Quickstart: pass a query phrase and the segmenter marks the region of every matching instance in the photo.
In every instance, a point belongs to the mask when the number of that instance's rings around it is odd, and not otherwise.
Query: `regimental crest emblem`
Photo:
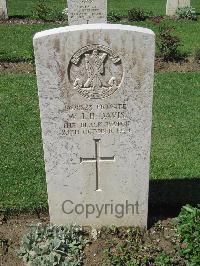
[[[78,50],[73,56],[70,61],[68,69],[68,73],[70,82],[75,90],[84,97],[91,99],[103,99],[111,96],[115,92],[119,89],[122,82],[123,74],[123,69],[122,62],[119,56],[115,53],[108,47],[101,45],[89,45]]]

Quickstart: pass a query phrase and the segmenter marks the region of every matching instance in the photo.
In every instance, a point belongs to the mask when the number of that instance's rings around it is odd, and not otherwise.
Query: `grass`
[[[1,208],[5,210],[15,209],[17,210],[47,207],[46,187],[40,125],[36,80],[34,75],[26,74],[28,75],[0,75],[1,132],[0,147],[1,145],[0,164],[0,175],[1,179],[0,196]],[[154,108],[153,131],[151,172],[151,179],[169,179],[198,177],[200,172],[199,155],[199,151],[198,147],[200,142],[199,129],[199,115],[200,77],[199,73],[166,73],[156,75],[155,86]]]
[[[176,36],[180,38],[181,44],[180,51],[185,52],[189,55],[193,55],[196,49],[200,47],[200,34],[196,34],[200,31],[200,20],[196,21],[185,21],[183,20],[177,21],[170,19],[165,19],[160,25],[166,25],[174,28],[173,34]],[[153,23],[149,21],[145,21],[143,22],[137,22],[131,23],[129,24],[134,25],[151,29],[155,32],[156,36],[156,40],[158,40],[159,29],[159,25],[156,25]]]
[[[33,37],[36,32],[41,31],[52,28],[58,27],[62,26],[61,25],[49,23],[43,23],[45,24],[33,25],[26,25],[4,24],[0,24],[0,60],[5,61],[29,61],[34,60],[33,51],[32,41]],[[200,41],[200,34],[196,34],[200,31],[200,18],[196,21],[182,21],[184,20],[177,21],[169,19],[164,20],[162,23],[171,26],[175,27],[174,34],[180,38],[182,46],[181,50],[189,55],[193,55],[195,50],[200,47],[199,45]],[[151,28],[158,36],[159,29],[159,25],[149,21],[142,22],[132,22],[128,24],[144,27]],[[128,6],[129,1],[125,1],[124,7],[122,5],[122,1],[113,1],[115,0],[109,2],[109,6],[111,6],[122,11],[126,10],[126,5]],[[18,5],[23,1],[16,1],[16,12],[18,12]],[[22,9],[24,13],[26,9],[26,1]],[[145,0],[141,2],[148,3],[151,7],[153,3],[149,4],[149,2]],[[34,1],[30,1],[30,9],[31,7]],[[157,0],[155,0],[156,4],[161,3]],[[199,11],[200,9],[200,0],[199,2]],[[10,3],[14,4],[11,0]],[[25,14],[27,17],[28,13]],[[20,14],[23,15],[23,13]]]
[[[56,27],[58,27],[58,25],[49,24],[35,25],[21,25],[7,24],[4,24],[0,25],[0,60],[16,62],[14,61],[29,61],[33,60],[34,57],[33,52],[33,37],[36,32]]]
[[[46,30],[51,28],[60,27],[60,25],[47,23],[48,24],[30,25],[25,25],[3,24],[0,25],[0,60],[5,61],[29,61],[34,60],[33,53],[33,48],[32,43],[33,37],[36,32]],[[188,22],[167,20],[164,23],[175,27],[174,34],[180,37],[182,46],[181,50],[190,54],[193,54],[195,50],[199,47],[200,39],[200,34],[196,34],[200,31],[200,23],[193,21]],[[145,21],[147,22],[137,22],[133,25],[150,28],[158,35],[158,26],[151,22]]]
[[[46,191],[45,178],[41,137],[36,84],[35,76],[31,75],[3,75],[0,79],[0,94],[1,116],[1,136],[0,173],[1,180],[0,197],[0,201],[4,208],[13,209],[21,209],[28,208],[32,209],[46,206]]]
[[[34,17],[34,13],[36,4],[40,1],[38,0],[8,0],[7,3],[8,8],[8,12],[9,16],[20,17]],[[44,3],[52,7],[53,9],[58,10],[63,10],[65,7],[66,9],[66,0],[58,0],[60,1],[52,0],[45,0]]]
[[[152,12],[157,15],[164,15],[165,13],[166,0],[154,0],[150,1],[144,0],[137,1],[139,0],[125,0],[121,1],[117,0],[108,0],[108,11],[114,11],[119,12],[122,14],[126,14],[128,10],[134,7],[139,8],[141,8]],[[35,6],[38,1],[36,0],[8,0],[8,6],[9,16],[19,16],[32,17]],[[66,0],[58,0],[60,1],[52,0],[45,0],[45,4],[46,4],[50,5],[53,9],[58,10],[63,10],[66,6]],[[196,8],[199,12],[200,8],[200,1],[198,0],[192,0],[191,2],[192,6]]]
[[[140,8],[149,11],[153,12],[153,14],[158,15],[165,15],[166,9],[166,0],[150,0],[152,1],[143,0],[137,1],[139,0],[126,0],[122,1],[116,0],[108,0],[108,11],[112,10],[126,14],[128,10],[134,7],[135,8]],[[192,6],[198,10],[200,10],[200,4],[199,0],[192,0],[191,3]]]
[[[199,157],[200,153],[199,148],[200,139],[199,130],[199,120],[200,108],[199,104],[200,90],[200,77],[199,73],[164,73],[158,75],[155,81],[154,104],[153,137],[151,178],[156,179],[169,179],[185,177],[191,178],[194,177],[199,177],[200,170]]]

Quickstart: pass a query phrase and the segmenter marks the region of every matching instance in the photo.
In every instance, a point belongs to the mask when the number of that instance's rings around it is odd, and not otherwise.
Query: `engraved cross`
[[[99,186],[100,170],[100,163],[103,162],[111,162],[115,161],[115,156],[109,157],[101,157],[100,154],[100,139],[94,139],[95,143],[95,158],[80,158],[80,163],[85,163],[83,162],[90,163],[96,163],[96,191],[101,191],[100,187]]]

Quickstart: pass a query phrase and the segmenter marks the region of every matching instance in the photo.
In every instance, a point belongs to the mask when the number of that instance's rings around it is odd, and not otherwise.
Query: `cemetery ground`
[[[183,210],[175,227],[171,218],[178,215],[183,205],[189,204],[196,206],[200,201],[200,180],[199,145],[200,141],[199,126],[200,66],[197,48],[200,52],[200,15],[195,21],[164,18],[166,1],[162,0],[147,1],[125,0],[108,0],[109,17],[111,21],[150,28],[155,31],[158,40],[160,25],[174,26],[174,35],[178,36],[181,42],[180,51],[187,54],[184,60],[176,62],[167,62],[163,61],[157,47],[156,71],[154,89],[153,121],[149,207],[149,231],[125,228],[117,229],[113,227],[103,229],[95,242],[89,237],[86,230],[85,235],[91,242],[85,250],[85,265],[131,265],[186,265],[185,260],[189,261],[187,265],[199,265],[199,243],[194,243],[198,238],[200,233],[199,224],[199,211],[190,207]],[[32,42],[34,33],[47,29],[67,25],[60,13],[65,7],[66,1],[46,1],[56,12],[49,12],[46,17],[46,21],[36,15],[35,1],[9,1],[8,2],[9,21],[0,21],[0,103],[1,107],[0,172],[1,183],[0,190],[0,261],[4,265],[22,265],[21,261],[15,255],[21,237],[31,223],[48,222],[47,207],[47,198],[41,134],[38,101]],[[152,16],[143,21],[128,21],[128,11],[134,7],[153,12]],[[192,0],[192,5],[200,14],[200,1]]]

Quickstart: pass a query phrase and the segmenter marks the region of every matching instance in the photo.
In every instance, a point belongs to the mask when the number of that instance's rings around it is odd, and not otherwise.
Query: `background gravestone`
[[[68,21],[69,25],[85,24],[94,23],[106,23],[107,21],[107,0],[68,0]]]
[[[8,18],[7,11],[6,0],[0,0],[0,20],[3,20]]]
[[[67,224],[76,223],[82,225],[100,226],[105,225],[128,226],[146,226],[147,222],[151,130],[154,69],[154,49],[155,43],[153,31],[147,29],[122,25],[96,24],[90,24],[54,29],[35,34],[34,41],[43,139],[50,214],[51,222],[57,224]]]
[[[167,0],[166,11],[166,15],[170,16],[174,16],[176,14],[176,10],[179,8],[190,6],[190,0]]]

